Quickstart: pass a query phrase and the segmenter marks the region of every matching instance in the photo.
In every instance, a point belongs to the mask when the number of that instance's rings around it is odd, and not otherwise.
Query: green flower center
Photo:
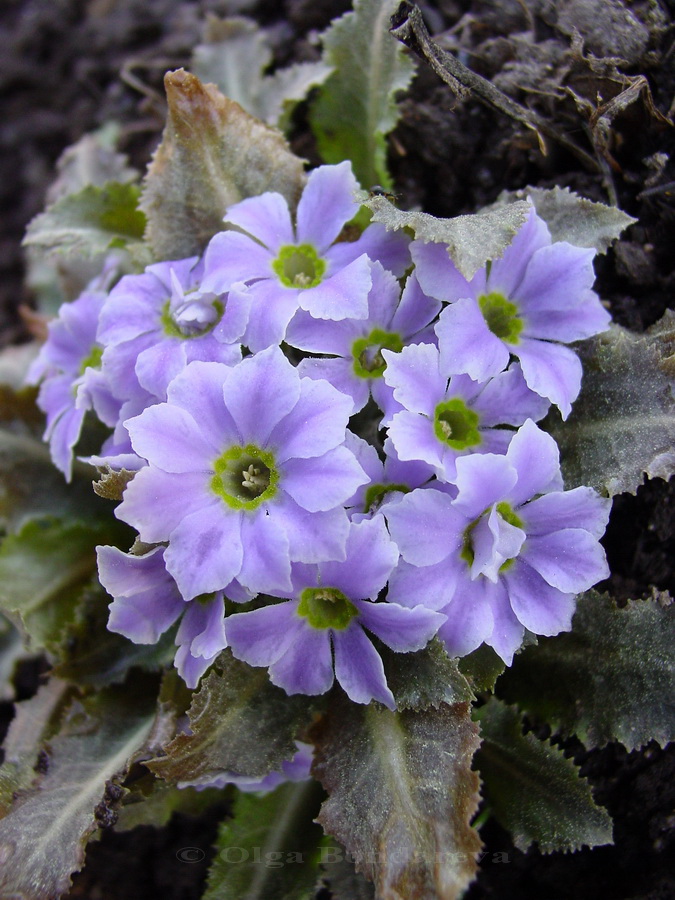
[[[300,288],[304,289],[314,287],[320,283],[326,269],[326,261],[319,257],[314,247],[308,243],[299,245],[286,245],[280,248],[279,254],[272,264],[272,268],[284,286],[292,288]]]
[[[214,474],[211,480],[211,489],[230,507],[237,510],[256,510],[263,502],[272,498],[276,493],[279,476],[272,453],[261,450],[253,445],[243,447],[237,446],[231,448],[220,456],[214,463]]]
[[[170,299],[166,301],[161,314],[161,322],[164,333],[168,336],[183,339],[189,339],[201,337],[211,332],[221,319],[224,312],[224,303],[218,299],[195,298],[191,301],[189,293],[184,296],[182,304],[174,304]]]
[[[518,314],[518,307],[499,293],[492,292],[478,297],[478,304],[491,332],[506,343],[517,344],[524,325]]]
[[[304,617],[314,629],[325,629],[344,630],[358,614],[358,609],[342,592],[335,588],[325,588],[307,588],[302,591],[300,600],[297,610],[298,614]]]
[[[465,528],[463,538],[462,547],[460,551],[460,556],[470,568],[473,564],[475,556],[473,546],[472,533],[481,518],[490,512],[491,507]],[[505,522],[523,530],[524,525],[523,521],[518,517],[509,503],[505,501],[501,501],[496,506],[497,512]],[[504,562],[500,568],[500,573],[505,571],[512,566],[514,559],[509,559]]]
[[[86,368],[90,367],[96,369],[100,368],[103,351],[103,347],[99,345],[95,344],[88,355],[82,362],[80,366],[79,373],[80,376],[84,374]]]
[[[435,409],[434,420],[434,432],[439,440],[453,449],[459,451],[479,446],[482,439],[478,430],[479,416],[474,410],[468,408],[464,401],[459,398],[454,398],[438,404]]]
[[[407,485],[401,484],[372,484],[367,490],[365,496],[364,513],[377,510],[382,503],[389,492],[396,492],[407,493],[411,491]]]
[[[366,337],[356,340],[351,348],[354,360],[353,366],[355,374],[362,378],[378,378],[382,376],[386,368],[386,363],[381,353],[382,349],[388,349],[399,353],[403,347],[403,343],[399,334],[387,332],[376,328]]]

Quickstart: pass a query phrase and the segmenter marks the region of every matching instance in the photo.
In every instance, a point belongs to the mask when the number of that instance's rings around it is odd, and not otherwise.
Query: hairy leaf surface
[[[636,335],[618,326],[581,344],[579,350],[584,367],[581,393],[564,425],[557,417],[551,417],[549,428],[559,445],[566,489],[586,484],[610,496],[623,492],[635,493],[645,476],[668,479],[675,471],[675,401],[673,394],[673,343],[675,339],[675,313],[668,311],[663,318],[643,335]]]
[[[525,200],[490,208],[471,215],[464,215],[451,218],[438,218],[423,212],[408,212],[400,210],[386,198],[378,195],[362,201],[373,212],[372,221],[383,223],[388,230],[410,229],[417,239],[427,242],[448,243],[448,253],[454,264],[465,278],[470,279],[487,261],[501,257],[505,250],[528,217],[530,206]]]
[[[271,125],[282,127],[281,118],[286,119],[293,106],[305,97],[312,87],[323,82],[333,69],[324,62],[298,63],[268,75],[264,74],[273,56],[264,32],[255,21],[242,17],[219,19],[214,16],[208,16],[204,42],[196,47],[193,53],[191,70],[205,83],[214,83],[225,96],[241,105],[244,110]]]
[[[34,790],[18,799],[12,811],[0,821],[0,896],[29,897],[33,900],[51,900],[68,890],[71,874],[83,865],[85,843],[98,827],[94,812],[104,796],[107,781],[126,770],[129,760],[143,744],[153,721],[152,705],[143,700],[140,691],[115,689],[74,705],[60,732],[50,743],[48,770]]]
[[[326,163],[337,163],[350,158],[357,178],[365,188],[379,184],[390,189],[392,182],[387,170],[385,137],[395,126],[399,116],[395,95],[408,87],[415,70],[413,61],[389,32],[390,20],[399,0],[354,0],[354,10],[335,20],[323,35],[324,62],[335,69],[321,87],[310,114],[311,125],[317,140],[320,153]]]
[[[609,596],[591,590],[580,596],[571,632],[551,638],[541,638],[537,647],[529,648],[515,658],[513,666],[499,680],[499,693],[525,710],[543,718],[566,734],[575,733],[589,747],[600,747],[613,740],[618,740],[630,750],[638,748],[655,739],[662,746],[675,738],[675,708],[671,700],[675,692],[675,665],[672,649],[675,644],[675,606],[667,594],[648,600],[630,601],[625,608],[617,608]]]
[[[222,220],[228,207],[242,199],[269,191],[280,192],[294,209],[304,185],[303,162],[290,151],[283,134],[248,114],[237,102],[223,96],[214,85],[204,84],[195,76],[180,69],[166,74],[164,81],[167,94],[168,117],[161,144],[155,154],[144,183],[141,206],[148,218],[147,237],[158,259],[178,259],[201,253],[210,238],[224,228]]]
[[[144,214],[138,208],[140,191],[137,185],[111,182],[103,186],[88,186],[78,192],[59,199],[30,222],[24,242],[26,246],[38,247],[46,251],[81,255],[89,257],[104,253],[111,247],[122,247],[142,241],[146,222]]]
[[[604,253],[626,228],[637,220],[615,207],[592,201],[578,195],[569,189],[556,186],[551,189],[529,187],[513,192],[503,192],[498,202],[515,202],[531,198],[537,213],[547,224],[553,241],[566,241],[579,247],[594,248],[600,253]]]
[[[459,897],[475,875],[475,857],[481,845],[477,832],[468,824],[478,804],[478,777],[471,769],[471,760],[478,743],[477,726],[471,722],[468,703],[445,704],[422,711],[393,712],[374,704],[362,707],[336,694],[328,713],[315,729],[317,752],[313,771],[330,795],[323,805],[318,821],[353,854],[357,870],[375,882],[377,895],[385,900],[411,896],[421,900],[449,900]]]
[[[234,818],[221,823],[216,844],[216,855],[209,874],[208,885],[203,900],[310,900],[315,896],[323,832],[313,821],[319,809],[321,793],[316,782],[308,781],[284,784],[265,796],[240,793],[234,809]]]
[[[474,697],[468,682],[459,670],[457,660],[449,657],[440,641],[434,640],[423,650],[412,653],[396,653],[383,646],[377,648],[384,662],[387,682],[396,700],[397,709],[426,709],[430,707],[438,708],[441,703],[451,704],[461,702],[471,702]]]
[[[253,668],[233,658],[229,651],[225,651],[216,664],[204,678],[189,710],[191,734],[179,734],[164,748],[166,755],[150,761],[147,765],[154,773],[171,782],[206,783],[229,773],[254,777],[263,777],[276,770],[296,753],[295,739],[311,718],[310,699],[301,695],[289,696],[281,689],[271,684],[265,668]]]
[[[612,843],[612,821],[605,809],[595,804],[588,783],[579,774],[577,767],[554,745],[537,739],[532,733],[523,734],[521,717],[518,712],[492,697],[477,713],[484,742],[476,755],[476,764],[483,782],[483,794],[500,823],[511,833],[516,847],[524,851],[535,841],[542,852],[569,851]]]

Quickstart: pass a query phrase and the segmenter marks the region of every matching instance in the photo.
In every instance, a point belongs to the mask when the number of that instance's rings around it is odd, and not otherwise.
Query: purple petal
[[[538,421],[545,416],[549,408],[549,402],[529,389],[525,381],[519,364],[513,364],[509,369],[489,380],[474,404],[476,411],[481,413],[481,426],[490,427],[501,424],[520,426],[528,418]]]
[[[223,389],[225,403],[237,426],[244,442],[252,443],[263,449],[267,444],[270,434],[278,423],[294,408],[300,396],[300,380],[297,373],[278,347],[271,347],[253,356],[245,359],[232,369]]]
[[[533,206],[526,222],[520,229],[511,243],[506,249],[502,258],[492,261],[487,290],[501,293],[507,297],[511,297],[522,282],[533,254],[541,248],[550,246],[551,238],[548,228],[544,220],[538,217]]]
[[[318,457],[342,444],[345,438],[345,431],[350,411],[349,398],[344,396],[329,384],[301,378],[299,399],[293,408],[274,429],[269,437],[268,444],[275,454],[278,465],[292,458],[303,458]]]
[[[517,472],[517,481],[508,492],[508,501],[518,506],[537,495],[562,488],[562,479],[560,474],[559,451],[555,440],[536,426],[532,421],[528,420],[521,427],[511,440],[506,457]]]
[[[351,350],[354,340],[368,332],[368,320],[342,319],[338,321],[327,319],[317,319],[303,310],[298,310],[288,327],[286,338],[288,343],[297,348],[313,353],[329,354],[337,356],[351,356]]]
[[[361,410],[366,404],[370,396],[369,385],[371,380],[358,377],[354,371],[353,361],[341,358],[332,358],[326,359],[308,358],[301,361],[297,368],[299,373],[302,377],[317,381],[325,380],[344,396],[351,398],[350,416]]]
[[[269,673],[271,681],[291,694],[299,693],[313,695],[325,693],[332,685],[334,680],[332,659],[330,645],[330,634],[328,630],[316,630],[302,621],[300,629],[296,630],[294,640],[280,657],[270,666]]]
[[[470,521],[476,518],[495,503],[504,499],[513,489],[518,477],[517,471],[507,457],[490,454],[474,454],[458,458],[456,483],[459,495],[452,505]]]
[[[353,175],[350,161],[345,161],[337,165],[322,166],[311,172],[297,208],[296,221],[297,244],[309,243],[314,246],[320,255],[336,240],[346,222],[355,216],[360,206],[353,197],[358,189],[358,183]]]
[[[241,539],[243,550],[243,560],[238,580],[253,593],[274,593],[279,590],[284,591],[291,590],[289,551],[289,542],[284,529],[271,517],[264,514],[262,510],[256,515],[244,515],[241,524]]]
[[[189,412],[198,421],[201,434],[217,452],[222,452],[230,446],[241,443],[242,439],[236,424],[225,405],[223,395],[223,386],[231,372],[231,368],[221,363],[194,361],[171,383],[168,392],[168,400],[171,405]]]
[[[346,318],[365,319],[369,313],[367,300],[372,282],[370,270],[371,266],[368,257],[364,254],[346,267],[339,270],[315,287],[304,289],[299,292],[298,300],[300,308],[309,312],[315,317],[321,319],[341,320]]]
[[[85,414],[85,410],[73,408],[64,412],[54,423],[49,440],[50,454],[55,466],[63,473],[67,481],[71,481],[72,473],[73,450],[79,439]]]
[[[320,565],[320,583],[340,589],[347,597],[356,600],[367,598],[375,599],[386,583],[399,558],[398,548],[390,539],[382,516],[356,524],[352,522],[346,546],[346,560],[340,561],[326,562]]]
[[[471,577],[474,581],[478,576],[484,576],[494,583],[498,581],[500,570],[503,564],[517,556],[526,538],[525,531],[505,521],[493,506],[488,517],[481,518],[473,530],[471,536],[474,558],[471,568]]]
[[[567,528],[582,528],[597,538],[602,537],[606,528],[612,504],[611,499],[602,497],[592,488],[582,486],[569,491],[548,493],[521,507],[518,513],[525,523],[528,536],[536,536]]]
[[[143,555],[128,554],[115,547],[109,546],[96,547],[98,567],[99,581],[112,597],[127,597],[152,589],[160,582],[167,586],[172,584],[172,580],[166,571],[163,558],[164,547],[157,547]],[[173,583],[173,594],[184,603]]]
[[[275,503],[270,505],[269,513],[282,523],[289,540],[289,550],[291,561],[306,563],[316,563],[328,560],[344,559],[346,542],[349,530],[349,519],[344,509],[338,508],[323,512],[310,513],[295,503],[290,496],[286,495],[275,499]]]
[[[485,640],[506,663],[507,665],[511,665],[515,653],[522,643],[524,632],[524,627],[518,620],[511,607],[504,582],[501,581],[494,585],[487,581],[489,595],[488,599],[491,609],[494,623],[492,633]]]
[[[368,482],[368,478],[359,465],[352,453],[344,447],[338,447],[317,458],[307,459],[289,459],[279,467],[282,489],[289,494],[298,505],[310,512],[328,511],[342,504],[352,496],[358,487]]]
[[[250,237],[233,231],[227,231],[216,234],[209,243],[205,252],[204,263],[204,273],[201,283],[201,291],[219,294],[227,292],[235,284],[261,278],[275,278],[272,268],[273,254]]]
[[[203,594],[222,590],[238,575],[242,565],[241,515],[226,508],[217,497],[213,504],[185,517],[173,531],[165,556],[167,570],[173,575],[184,598],[188,600]]]
[[[365,253],[370,260],[379,262],[383,267],[394,274],[397,278],[401,278],[410,266],[409,239],[403,231],[389,232],[381,223],[371,223],[357,240],[352,242],[344,241],[335,244],[326,251],[325,256],[330,265],[330,271],[334,271],[348,264]]]
[[[440,442],[435,433],[431,419],[423,415],[404,410],[394,415],[388,430],[388,434],[400,460],[405,461],[420,460],[432,467],[437,475],[444,476],[445,472],[443,461],[445,445]]]
[[[198,685],[201,678],[211,665],[214,658],[196,657],[192,655],[188,643],[178,647],[174,659],[174,666],[188,688],[195,689]]]
[[[226,634],[234,656],[254,666],[268,666],[278,660],[293,642],[300,639],[304,630],[303,624],[295,614],[297,603],[290,601],[271,605],[250,612],[230,614],[226,621]]]
[[[575,607],[575,594],[562,592],[551,586],[533,569],[522,560],[518,560],[516,564],[505,573],[504,578],[513,611],[524,627],[535,634],[551,636],[571,629],[572,618]]]
[[[351,700],[358,703],[369,703],[372,698],[382,703],[390,709],[395,709],[395,701],[393,695],[387,685],[382,660],[370,641],[359,625],[354,622],[346,631],[333,631],[333,641],[335,657],[335,676]]]
[[[562,345],[544,341],[522,338],[514,350],[514,354],[519,358],[525,379],[529,387],[539,395],[545,397],[558,406],[564,420],[570,414],[572,402],[577,398],[580,390],[582,373],[581,363],[574,351]]]
[[[423,292],[414,271],[408,278],[401,296],[399,305],[391,322],[391,329],[401,334],[406,340],[410,339],[433,321],[440,311],[441,307],[440,302],[431,298]]]
[[[140,275],[127,275],[122,278],[110,293],[101,311],[97,335],[97,340],[106,346],[128,341],[147,332],[158,332],[160,328],[161,311],[163,304],[169,300],[171,292],[158,278],[148,272]]]
[[[594,291],[587,291],[583,300],[573,309],[528,311],[523,336],[541,339],[547,339],[567,343],[585,339],[604,331],[610,326],[611,315],[602,305]]]
[[[188,644],[192,657],[201,657],[210,660],[228,646],[225,631],[225,613],[222,595],[220,593],[206,602],[198,601],[188,603],[175,639],[177,645]]]
[[[493,629],[493,617],[489,599],[488,588],[493,585],[484,578],[471,582],[465,576],[458,580],[454,596],[450,603],[441,609],[448,619],[439,627],[438,636],[443,642],[449,655],[453,657],[461,657],[471,652],[489,637]]]
[[[273,192],[268,192],[247,198],[229,208],[224,220],[228,224],[234,225],[253,236],[258,241],[275,253],[281,246],[296,243],[287,202],[281,194]]]
[[[166,472],[183,473],[198,471],[207,472],[212,469],[213,461],[222,448],[213,446],[190,414],[184,409],[166,403],[162,403],[148,408],[140,415],[125,422],[135,452]]]
[[[498,374],[507,367],[510,356],[509,350],[502,340],[491,332],[476,301],[468,298],[459,300],[446,308],[441,314],[435,329],[439,341],[440,357],[440,369],[444,374],[465,373],[477,382],[482,382]]]
[[[410,652],[422,649],[436,633],[445,620],[445,616],[419,605],[413,608],[407,608],[391,602],[373,603],[366,601],[356,601],[360,614],[359,620],[363,626],[373,633],[392,649],[399,652]]]
[[[421,605],[428,609],[446,612],[445,608],[455,595],[456,586],[461,567],[451,559],[446,558],[434,565],[419,567],[411,565],[401,560],[390,578],[387,599],[390,604],[397,604],[411,609]]]
[[[514,297],[526,318],[532,312],[545,309],[554,310],[565,310],[579,302],[579,298],[585,295],[592,287],[595,277],[593,267],[594,249],[577,247],[565,242],[555,242],[554,244],[541,248],[534,253],[529,261],[524,277]]]
[[[459,551],[463,540],[463,530],[467,524],[466,519],[454,509],[452,499],[446,494],[436,491],[424,489],[416,489],[402,498],[401,502],[385,509],[385,515],[392,537],[406,561],[417,566],[431,566],[444,560],[450,555]]]
[[[140,353],[136,361],[135,370],[140,385],[159,399],[165,399],[168,386],[173,379],[184,369],[187,363],[186,350],[182,340],[167,337]]]
[[[433,418],[436,405],[445,397],[447,377],[441,374],[439,368],[440,356],[437,348],[428,344],[414,344],[403,348],[398,354],[388,350],[383,350],[382,354],[387,364],[383,377],[386,383],[393,388],[395,399],[411,412],[424,414],[429,417]]]
[[[248,323],[241,341],[255,353],[279,344],[285,339],[287,327],[298,309],[299,289],[285,287],[274,280],[266,279],[257,282],[246,288],[244,293],[234,287],[230,292],[230,297],[235,297],[238,302],[249,304]]]
[[[590,588],[599,581],[610,576],[603,547],[590,533],[580,528],[567,528],[545,535],[529,537],[522,550],[522,558],[552,586],[566,593],[579,593]]]
[[[447,245],[438,243],[427,243],[416,240],[409,246],[415,267],[415,273],[424,293],[439,300],[453,302],[462,298],[476,298],[484,284],[484,274],[478,272],[478,277],[469,283],[459,272],[451,260],[448,252]]]
[[[167,473],[152,466],[146,466],[137,473],[125,489],[122,503],[115,510],[116,517],[136,528],[144,541],[151,543],[168,540],[171,533],[185,517],[212,505],[216,499],[209,489],[209,478],[202,473]]]

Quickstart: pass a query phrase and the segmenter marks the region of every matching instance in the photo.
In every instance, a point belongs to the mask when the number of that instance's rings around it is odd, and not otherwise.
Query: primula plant
[[[126,178],[99,186],[83,183],[33,220],[25,243],[87,277],[50,320],[21,385],[3,386],[1,608],[18,632],[3,651],[5,673],[27,652],[47,660],[48,674],[36,695],[17,704],[0,769],[0,894],[47,900],[64,894],[99,828],[165,823],[172,811],[195,812],[226,801],[205,898],[375,897],[387,900],[459,898],[477,874],[482,823],[495,816],[522,850],[566,851],[612,843],[612,820],[559,744],[542,738],[547,725],[561,740],[576,735],[589,749],[619,740],[630,749],[672,738],[673,710],[652,687],[672,688],[672,604],[663,594],[619,606],[594,587],[611,575],[602,542],[615,493],[636,490],[644,474],[670,476],[674,437],[657,432],[625,454],[613,435],[639,410],[642,378],[658,385],[646,418],[673,416],[669,316],[644,337],[619,329],[595,288],[594,260],[633,220],[621,211],[562,191],[525,186],[486,209],[450,220],[398,208],[386,162],[386,136],[398,121],[396,99],[413,78],[414,58],[395,37],[419,51],[428,38],[417,9],[379,0],[360,0],[323,35],[323,61],[257,77],[250,94],[228,97],[228,58],[243,66],[241,41],[261,49],[250,23],[223,23],[195,53],[194,70],[167,72],[168,122],[140,190]],[[292,106],[311,90],[308,118],[320,157],[308,168],[285,141]]]

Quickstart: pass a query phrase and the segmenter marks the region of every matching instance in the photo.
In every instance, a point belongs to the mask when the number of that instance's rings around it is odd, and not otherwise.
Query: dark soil
[[[493,0],[436,0],[422,5],[430,30],[468,65],[555,126],[600,160],[600,170],[587,169],[576,157],[549,139],[544,157],[532,132],[472,99],[462,102],[423,64],[403,107],[403,119],[390,140],[390,161],[404,209],[416,205],[443,217],[472,211],[493,201],[504,188],[567,186],[592,199],[615,203],[639,220],[597,265],[597,289],[620,324],[638,331],[655,322],[669,305],[675,288],[675,129],[656,114],[668,115],[675,98],[675,32],[672,0]],[[83,134],[114,118],[122,127],[121,148],[140,169],[146,164],[163,125],[162,71],[186,64],[207,12],[252,15],[270,32],[277,64],[317,57],[315,34],[351,5],[346,1],[263,0],[4,0],[0,8],[0,337],[5,344],[25,337],[16,306],[30,299],[24,287],[21,236],[30,218],[41,210],[59,153]],[[590,752],[573,743],[568,746],[615,819],[615,846],[566,855],[516,852],[507,834],[492,820],[481,830],[486,848],[479,878],[467,898],[650,900],[675,898],[675,877],[672,866],[675,751],[654,746],[629,754],[617,745]],[[198,820],[177,817],[164,829],[145,828],[121,835],[108,830],[88,851],[86,869],[74,879],[72,898],[196,900],[203,886],[209,850],[222,809]],[[654,586],[675,591],[675,488],[659,479],[642,487],[636,496],[617,497],[605,542],[613,572],[609,587],[618,598],[642,596]],[[650,109],[646,91],[601,126],[592,119],[596,106],[616,96],[637,75],[645,76],[655,107]],[[296,118],[294,149],[312,162],[317,159],[300,110]],[[198,848],[207,858],[185,863],[175,855],[184,848]],[[571,49],[575,28],[584,40]],[[144,93],[131,86],[136,78]]]

